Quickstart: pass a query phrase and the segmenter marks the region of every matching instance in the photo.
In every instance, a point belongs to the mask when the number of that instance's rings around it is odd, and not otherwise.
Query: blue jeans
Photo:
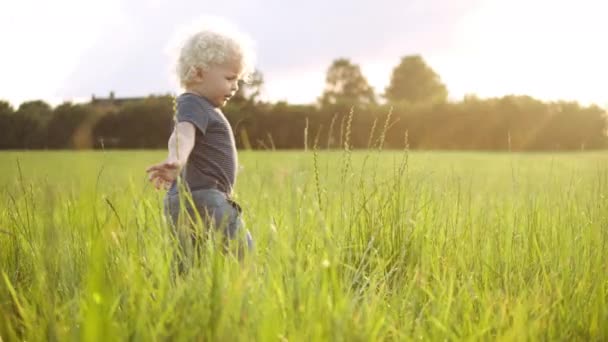
[[[191,258],[196,247],[200,245],[200,238],[206,232],[195,229],[197,225],[192,226],[191,222],[197,222],[196,213],[200,216],[204,228],[210,228],[223,233],[226,244],[237,242],[239,258],[244,252],[241,246],[245,245],[250,252],[253,248],[253,240],[249,231],[245,230],[239,206],[224,193],[215,189],[200,189],[191,191],[192,203],[184,196],[180,199],[180,194],[167,194],[164,200],[164,211],[171,224],[173,232],[177,237],[183,252],[187,258]],[[186,217],[180,217],[180,214],[186,214]]]

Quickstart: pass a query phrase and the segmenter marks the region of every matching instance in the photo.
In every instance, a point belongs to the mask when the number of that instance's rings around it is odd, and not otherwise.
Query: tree
[[[49,148],[57,148],[62,149],[75,147],[74,140],[75,135],[78,129],[85,121],[87,117],[91,116],[90,111],[87,111],[86,107],[82,105],[74,105],[70,103],[65,103],[55,108],[52,117],[47,126],[47,144]]]
[[[14,112],[14,110],[12,106],[8,102],[0,100],[0,115],[12,115]]]
[[[394,68],[389,86],[386,88],[384,96],[391,104],[406,103],[444,103],[447,99],[447,90],[444,84],[440,82],[440,77],[433,69],[429,67],[420,55],[412,55],[403,57],[400,64]]]
[[[150,96],[144,99],[130,101],[121,105],[116,112],[110,112],[106,114],[97,121],[92,129],[93,140],[98,147],[141,148],[165,148],[173,125],[173,99],[169,96]]]
[[[15,138],[16,138],[20,148],[32,149],[33,148],[46,148],[46,127],[52,116],[52,109],[48,104],[39,100],[21,103],[16,113],[14,122],[15,132]]]
[[[608,127],[608,119],[606,111],[595,105],[587,107],[582,107],[576,102],[570,102],[560,101],[546,105],[549,109],[551,115],[545,121],[538,131],[531,145],[533,149],[556,150],[579,150],[605,148],[608,142],[606,131]]]
[[[334,61],[327,71],[326,80],[326,86],[323,94],[320,99],[320,103],[322,107],[334,106],[347,107],[358,105],[363,106],[371,105],[376,103],[375,95],[373,89],[362,74],[359,66],[351,63],[348,59],[342,58]]]
[[[13,123],[14,111],[13,107],[6,101],[0,101],[0,149],[12,148],[16,146],[13,136],[13,131],[14,127]]]

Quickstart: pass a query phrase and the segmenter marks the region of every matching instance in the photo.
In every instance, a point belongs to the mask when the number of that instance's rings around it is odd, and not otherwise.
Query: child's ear
[[[192,81],[199,82],[203,79],[203,77],[204,71],[199,67],[190,67],[188,74],[190,75],[189,77]]]
[[[204,77],[205,73],[203,69],[199,67],[197,67],[196,66],[195,71],[196,78],[202,81]]]

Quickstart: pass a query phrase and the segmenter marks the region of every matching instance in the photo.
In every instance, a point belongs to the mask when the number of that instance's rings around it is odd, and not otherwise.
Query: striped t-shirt
[[[192,191],[200,189],[217,189],[230,195],[236,181],[237,159],[237,154],[234,136],[230,124],[220,109],[216,107],[207,99],[198,95],[190,93],[185,93],[176,98],[176,121],[181,122],[185,121],[190,122],[195,126],[196,130],[194,146],[181,175],[187,186]],[[176,194],[178,190],[175,181],[169,190],[169,194]]]

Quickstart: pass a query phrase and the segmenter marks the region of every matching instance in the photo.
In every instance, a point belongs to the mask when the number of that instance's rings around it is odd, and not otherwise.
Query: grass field
[[[171,276],[176,246],[162,218],[162,194],[146,183],[144,168],[163,159],[164,151],[122,151],[118,152],[0,152],[0,340],[164,341],[168,340],[351,341],[398,340],[608,340],[608,155],[604,152],[549,154],[415,152],[239,152],[242,167],[236,188],[236,198],[245,209],[244,218],[256,241],[256,251],[242,263],[208,245],[198,266],[182,278]]]

